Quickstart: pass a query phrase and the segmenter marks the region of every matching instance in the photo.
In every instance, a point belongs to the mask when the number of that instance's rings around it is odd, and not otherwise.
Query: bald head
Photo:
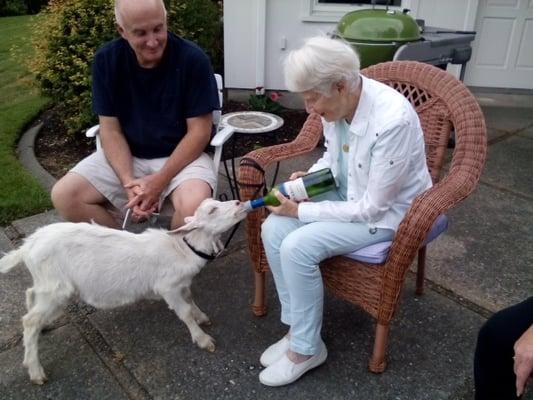
[[[122,38],[126,40],[134,51],[138,62],[141,67],[148,68],[152,68],[158,65],[162,59],[166,47],[168,31],[167,33],[166,12],[163,0],[116,0],[115,5],[115,13],[118,30]]]
[[[162,12],[166,20],[166,9],[163,0],[115,0],[115,7],[114,9],[116,22],[120,27],[125,28],[130,21],[147,14],[147,13]]]

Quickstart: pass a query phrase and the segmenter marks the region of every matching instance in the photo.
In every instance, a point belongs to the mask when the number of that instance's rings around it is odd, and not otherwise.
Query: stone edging
[[[18,158],[21,163],[37,180],[48,192],[50,192],[57,179],[42,167],[35,156],[34,147],[36,137],[40,130],[43,124],[41,123],[26,131],[22,136],[18,144],[17,149]]]

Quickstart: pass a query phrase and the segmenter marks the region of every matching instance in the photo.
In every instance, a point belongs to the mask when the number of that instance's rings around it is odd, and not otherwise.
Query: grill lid
[[[371,9],[364,9],[350,12],[343,16],[337,24],[337,33],[344,39],[348,41],[379,42],[405,42],[420,40],[420,29],[416,22],[411,16],[407,14],[408,9],[403,12],[395,10]]]

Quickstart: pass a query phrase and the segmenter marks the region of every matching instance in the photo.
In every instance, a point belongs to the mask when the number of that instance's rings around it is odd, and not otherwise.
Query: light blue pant
[[[300,354],[313,355],[318,351],[323,312],[323,284],[319,266],[320,261],[333,256],[349,253],[371,244],[392,239],[395,231],[387,229],[377,229],[376,233],[371,233],[367,225],[362,223],[330,222],[322,222],[304,223],[294,218],[271,214],[262,225],[262,238],[269,265],[273,275],[281,306],[281,321],[290,326],[290,349]],[[328,198],[336,197],[336,193],[329,193]]]

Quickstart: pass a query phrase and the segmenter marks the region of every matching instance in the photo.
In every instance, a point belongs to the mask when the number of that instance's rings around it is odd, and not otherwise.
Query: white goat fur
[[[28,368],[31,381],[41,385],[47,380],[38,357],[38,337],[43,326],[48,325],[61,314],[66,303],[74,296],[97,308],[110,308],[128,304],[144,298],[163,298],[187,326],[193,341],[200,347],[214,352],[214,340],[200,328],[199,324],[208,323],[209,319],[196,305],[191,297],[190,286],[192,279],[206,263],[205,259],[194,253],[184,241],[184,236],[190,245],[199,251],[208,254],[219,253],[222,249],[220,235],[246,216],[246,211],[238,201],[219,202],[212,199],[205,199],[193,216],[185,219],[185,225],[173,231],[149,229],[140,234],[116,230],[89,223],[56,223],[41,228],[27,238],[21,247],[6,254],[0,261],[0,272],[5,273],[23,261],[33,277],[34,286],[26,291],[27,314],[23,318],[25,355],[23,364]]]

